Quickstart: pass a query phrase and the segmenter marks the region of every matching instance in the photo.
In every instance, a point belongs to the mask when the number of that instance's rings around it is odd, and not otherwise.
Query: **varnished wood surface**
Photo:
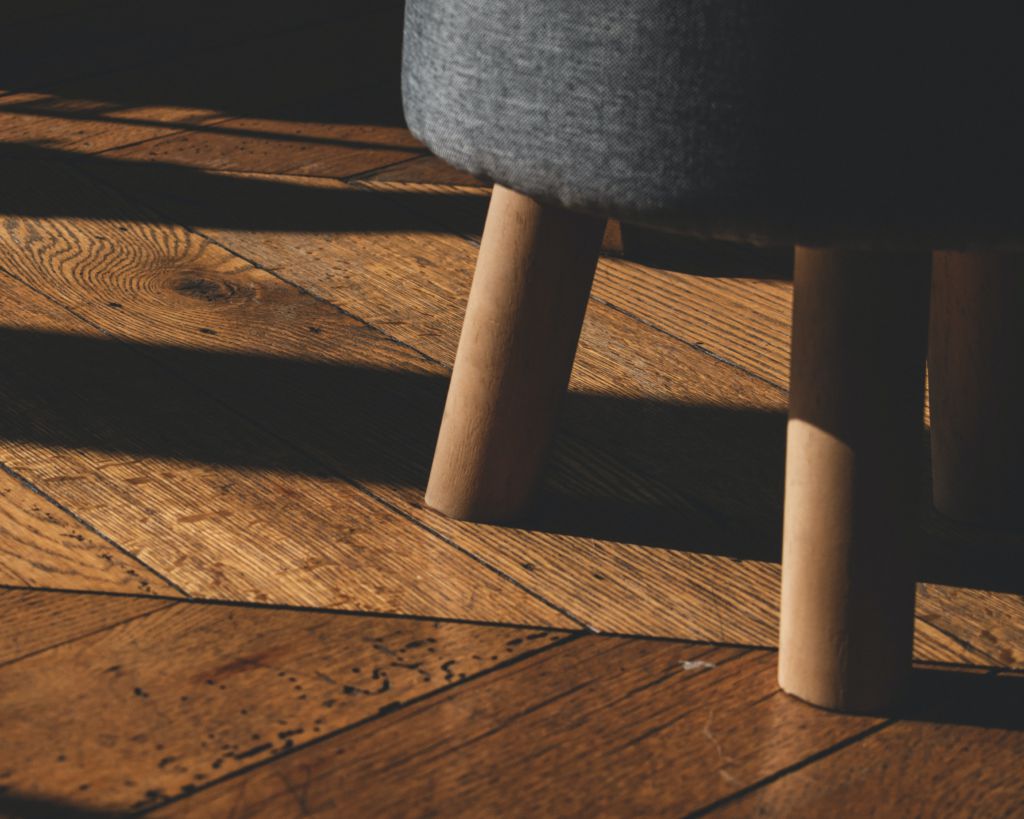
[[[565,432],[556,446],[550,507],[530,531],[461,525],[430,514],[419,505],[445,382],[475,251],[473,245],[366,191],[333,204],[334,232],[201,230],[380,328],[377,334],[196,235],[166,223],[166,217],[99,189],[86,177],[43,164],[30,176],[12,167],[8,182],[28,211],[41,212],[58,200],[65,209],[103,213],[109,220],[83,234],[73,217],[11,221],[11,230],[30,230],[24,243],[9,247],[11,270],[108,331],[132,341],[309,359],[333,365],[357,363],[361,401],[344,400],[341,383],[314,368],[275,367],[273,380],[257,377],[268,364],[205,356],[183,358],[173,350],[152,350],[247,414],[369,486],[372,491],[583,622],[603,631],[646,633],[766,645],[775,643],[777,517],[780,500],[783,393],[595,301],[588,314],[573,387],[566,410]],[[163,171],[155,177],[111,169],[109,179],[186,221],[198,206],[220,214],[232,202],[239,221],[269,205],[230,187],[253,178],[228,176],[219,197],[183,200],[187,180]],[[932,628],[917,640],[924,659],[993,663],[999,640],[957,641],[956,610],[940,605],[928,615]],[[345,188],[326,180],[277,176],[271,184],[285,196],[325,195]],[[98,276],[91,259],[111,244],[134,249]],[[248,571],[248,599],[281,599],[277,585],[254,583]],[[347,435],[336,425],[338,400],[343,401],[358,436]],[[373,231],[391,217],[406,226],[404,236]],[[415,344],[428,356],[420,359],[386,340]],[[306,588],[297,600],[331,604]],[[56,268],[45,259],[48,252],[70,260]],[[295,322],[280,322],[284,303]],[[393,391],[400,390],[406,402],[394,405]],[[1020,598],[1006,597],[1006,606],[1018,608]],[[388,415],[399,405],[404,417]]]
[[[1024,726],[1019,705],[1024,695],[1024,676],[1007,674],[986,675],[948,670],[932,670],[933,678],[919,679],[919,718],[899,721],[822,759],[812,761],[789,774],[728,803],[711,815],[732,817],[849,816],[939,816],[1006,817],[1020,816],[1024,795],[1020,764],[1024,751]]]
[[[879,719],[838,716],[806,708],[775,690],[773,653],[681,645],[667,642],[586,638],[552,649],[459,689],[300,753],[267,770],[212,789],[180,807],[212,816],[230,814],[266,817],[335,816],[350,810],[354,815],[557,816],[681,816],[746,787],[812,753],[824,751],[880,723]]]
[[[364,617],[89,595],[7,591],[1,605],[20,612],[15,622],[47,637],[49,645],[17,646],[22,658],[0,666],[0,715],[5,738],[0,750],[0,815],[5,793],[41,800],[73,801],[80,806],[120,811],[152,806],[268,760],[564,639],[565,633],[408,619]]]
[[[23,316],[32,315],[34,332],[10,332],[1,348],[4,377],[0,390],[7,415],[0,455],[11,469],[72,509],[97,530],[192,594],[208,597],[422,614],[563,626],[572,622],[462,553],[302,453],[264,433],[147,356],[101,336],[89,325],[11,279],[0,290],[2,309],[17,301]],[[37,379],[35,368],[45,361],[48,379]],[[398,569],[416,564],[410,583]]]
[[[589,307],[560,439],[555,446],[549,509],[528,531],[463,526],[419,509],[420,489],[375,480],[374,490],[517,580],[601,631],[635,632],[768,645],[775,643],[778,535],[780,524],[784,392],[595,300]],[[112,181],[249,259],[253,259],[379,328],[391,339],[414,346],[442,366],[451,364],[476,253],[475,244],[440,228],[427,204],[433,187],[416,183],[409,194],[379,198],[329,181],[289,178],[296,204],[309,192],[341,220],[334,230],[312,234],[285,229],[253,231],[217,225],[224,210],[213,198],[184,200],[174,189],[186,181],[110,168]],[[276,208],[254,195],[235,219],[273,227]],[[932,626],[957,634],[955,611],[941,605],[927,613]],[[416,445],[401,449],[406,457],[419,450],[424,477],[433,441],[429,433]],[[255,176],[219,175],[225,197],[236,183],[261,184]],[[955,659],[959,643],[946,637],[946,650],[918,655],[926,659]],[[925,650],[943,636],[933,631],[917,643]],[[403,230],[377,235],[390,219]],[[366,232],[344,229],[353,222],[368,226]],[[739,564],[725,556],[754,558]],[[595,587],[593,573],[608,579]],[[437,212],[447,213],[443,194]],[[676,548],[653,550],[645,543]],[[1006,604],[1021,607],[1015,595]]]
[[[568,815],[772,810],[781,815],[884,813],[889,805],[947,815],[1008,811],[1021,792],[1009,773],[1018,730],[1019,678],[986,670],[1024,667],[1021,537],[928,519],[919,578],[915,657],[984,671],[966,686],[957,675],[914,687],[913,706],[854,721],[812,710],[771,691],[775,654],[743,647],[774,645],[791,291],[786,253],[663,238],[614,221],[606,233],[563,424],[537,513],[520,529],[456,523],[423,508],[422,495],[487,203],[487,185],[429,156],[401,126],[397,81],[400,8],[298,0],[282,25],[278,8],[218,4],[197,26],[186,10],[164,33],[184,24],[196,37],[131,36],[161,4],[51,0],[0,21],[22,28],[0,96],[0,583],[0,717],[13,742],[0,745],[0,815],[73,815],[159,806],[178,815],[339,815],[427,812]],[[324,672],[332,666],[388,671],[388,692]],[[33,37],[66,44],[46,63],[31,58]],[[549,627],[673,638],[570,636]]]

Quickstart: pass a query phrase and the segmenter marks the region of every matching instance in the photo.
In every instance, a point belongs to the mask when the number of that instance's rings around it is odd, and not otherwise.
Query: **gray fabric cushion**
[[[566,206],[700,235],[772,243],[831,243],[941,247],[1019,244],[1024,235],[1022,70],[1024,55],[1010,11],[995,13],[985,4],[834,3],[787,0],[406,0],[403,94],[408,125],[435,153],[462,169]]]

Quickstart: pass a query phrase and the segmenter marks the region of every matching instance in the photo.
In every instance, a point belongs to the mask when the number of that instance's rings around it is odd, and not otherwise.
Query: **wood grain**
[[[0,621],[4,622],[0,634],[0,668],[20,659],[104,630],[171,605],[168,601],[102,594],[81,595],[49,591],[10,589],[0,589]]]
[[[778,573],[776,533],[779,528],[783,394],[644,327],[599,303],[590,308],[548,484],[552,503],[549,512],[520,530],[458,524],[420,511],[416,488],[397,487],[394,480],[373,482],[374,490],[517,579],[601,630],[771,645],[775,639]],[[362,317],[399,342],[411,344],[442,364],[452,360],[475,253],[473,245],[420,218],[418,230],[407,226],[411,205],[391,197],[347,198],[345,185],[327,181],[293,180],[297,208],[306,189],[316,198],[335,191],[336,229],[314,233],[217,227],[216,199],[186,201],[177,195],[173,177],[157,181],[126,173],[112,173],[111,179],[182,221],[201,224],[203,232],[250,258],[257,258],[310,292]],[[919,637],[920,658],[992,663],[995,658],[956,641],[955,609],[933,608],[924,611],[943,625]],[[279,320],[247,313],[245,323],[233,320],[231,334],[260,325],[259,335],[280,350],[292,344]],[[413,482],[424,480],[432,437],[428,430],[425,445],[406,447],[393,467]],[[267,226],[269,206],[250,196],[240,219]],[[485,201],[476,191],[460,188],[437,196],[470,197],[480,208]],[[158,332],[157,307],[145,307],[147,333]],[[435,185],[420,185],[410,197],[429,197]],[[376,233],[391,220],[402,228]],[[1022,605],[1018,596],[1007,596],[1007,605]],[[741,565],[720,555],[745,557]],[[613,389],[622,399],[604,398]],[[711,404],[707,411],[687,406]]]
[[[203,232],[295,281],[326,302],[290,295],[277,281],[191,237],[153,245],[136,223],[157,218],[99,201],[91,209],[117,213],[122,220],[106,234],[120,242],[144,242],[133,254],[153,261],[141,277],[131,262],[118,275],[92,276],[81,262],[66,267],[67,284],[58,287],[45,267],[22,260],[23,276],[110,331],[146,343],[201,345],[202,350],[274,350],[272,355],[335,362],[365,361],[368,368],[396,369],[398,355],[369,330],[358,350],[344,345],[348,325],[328,304],[359,316],[390,337],[426,352],[416,372],[431,374],[426,382],[405,382],[401,418],[388,416],[389,397],[352,407],[365,434],[340,449],[329,400],[292,401],[292,396],[332,394],[317,371],[279,368],[277,378],[295,379],[289,390],[266,389],[243,363],[179,359],[178,366],[321,456],[340,457],[373,492],[599,630],[771,645],[775,642],[784,393],[599,303],[591,305],[548,483],[549,506],[523,530],[457,524],[425,511],[420,504],[447,373],[475,255],[472,243],[443,231],[378,191],[350,194],[337,182],[277,177],[289,214],[313,204],[334,214],[335,227],[313,233],[271,228],[283,212],[260,198],[258,185],[236,204],[236,223],[264,226],[258,234],[240,227],[201,228]],[[198,199],[179,195],[175,176],[149,177],[111,168],[106,178],[184,222],[221,221],[217,196],[233,196],[229,187]],[[941,625],[919,639],[923,659],[994,663],[956,640],[955,610],[931,610]],[[58,176],[49,194],[36,175],[36,195],[76,202],[87,186]],[[224,297],[182,299],[176,270],[190,270],[190,290]],[[282,322],[275,300],[282,298],[295,322]],[[365,388],[383,390],[390,379],[383,374]],[[219,174],[227,183],[251,178]],[[217,336],[201,334],[202,327],[217,328]]]
[[[788,386],[792,283],[784,277],[763,278],[765,265],[781,266],[777,253],[765,252],[766,260],[748,252],[749,259],[723,265],[721,260],[739,252],[718,246],[698,253],[683,238],[669,237],[680,252],[671,269],[653,266],[621,257],[628,252],[621,236],[606,236],[605,255],[599,262],[592,295],[597,300],[637,318],[676,339],[731,363],[780,387]],[[443,224],[468,237],[478,239],[482,231],[485,207],[472,195],[475,182],[456,177],[441,161],[412,160],[352,181],[355,186],[392,195],[398,203],[406,200],[426,218]],[[681,266],[692,260],[693,267]]]
[[[368,173],[359,182],[368,187],[384,183],[427,183],[431,184],[479,187],[485,187],[486,183],[466,172],[454,167],[432,154],[408,160]]]
[[[1024,669],[1024,598],[1017,594],[991,592],[986,590],[929,584],[918,584],[918,619],[940,629],[989,659],[989,664],[1005,668]],[[964,662],[950,657],[947,662]]]
[[[242,815],[256,817],[405,815],[410,816],[680,816],[756,782],[806,757],[855,736],[879,720],[843,717],[807,708],[776,691],[773,653],[681,645],[677,643],[590,637],[560,646],[474,682],[214,788],[167,810],[162,815]]]
[[[178,815],[405,814],[678,815],[688,809],[753,814],[1012,814],[1020,802],[1020,676],[966,675],[951,664],[1024,667],[1019,537],[928,521],[914,654],[946,664],[914,678],[912,709],[855,723],[804,707],[774,691],[772,653],[591,636],[525,628],[154,599],[176,593],[120,549],[127,546],[198,595],[574,626],[538,594],[593,628],[764,645],[775,642],[782,425],[787,380],[790,297],[781,254],[647,235],[613,221],[607,234],[569,404],[540,507],[523,530],[455,523],[422,508],[422,494],[489,190],[421,150],[398,123],[399,6],[296,0],[282,17],[279,3],[161,4],[42,2],[5,13],[0,109],[0,219],[0,462],[0,585],[94,589],[111,595],[0,588],[0,814],[84,817],[153,806]],[[310,175],[356,177],[349,187]],[[162,24],[139,30],[151,12]]]
[[[94,531],[7,471],[0,471],[0,586],[18,586],[179,596],[177,589],[146,566],[101,537]]]
[[[549,588],[601,630],[680,633],[703,639],[772,643],[771,587],[757,581],[774,568],[667,549],[598,541],[599,532],[582,528],[611,513],[601,526],[629,524],[635,506],[655,503],[650,520],[666,546],[691,543],[707,551],[718,521],[674,486],[636,471],[624,457],[645,465],[665,457],[664,477],[677,480],[671,462],[696,461],[700,469],[679,474],[686,491],[713,493],[731,481],[750,488],[746,498],[729,503],[740,520],[753,520],[765,472],[746,462],[747,443],[761,438],[761,427],[732,429],[733,444],[728,451],[706,434],[709,425],[730,426],[730,406],[743,402],[739,395],[763,393],[764,387],[692,350],[686,365],[699,372],[707,368],[732,375],[731,384],[707,375],[694,382],[663,376],[673,390],[677,384],[720,406],[725,419],[716,422],[714,409],[692,413],[698,426],[693,435],[661,438],[655,424],[622,423],[620,413],[645,394],[633,385],[625,398],[589,395],[581,406],[570,397],[566,414],[590,419],[591,439],[613,440],[617,450],[610,456],[589,441],[559,445],[554,476],[570,472],[548,514],[547,532],[459,526],[421,508],[421,495],[440,410],[446,368],[422,358],[415,366],[437,374],[421,391],[419,377],[393,379],[405,398],[400,406],[379,392],[389,378],[362,379],[368,392],[364,403],[349,403],[359,420],[351,422],[362,434],[338,447],[337,413],[328,401],[302,399],[303,393],[337,389],[311,369],[278,368],[284,377],[299,379],[294,389],[268,389],[242,365],[235,371],[224,362],[189,359],[188,374],[261,416],[270,427],[304,438],[303,447],[360,473],[360,483],[413,516],[532,589]],[[34,286],[120,335],[226,349],[246,342],[280,356],[344,360],[343,316],[332,317],[324,302],[292,295],[269,275],[253,271],[262,293],[279,290],[300,322],[283,325],[268,296],[248,297],[240,279],[218,283],[221,274],[197,275],[196,256],[180,263],[164,259],[147,267],[156,284],[143,286],[130,257],[156,258],[189,246],[202,247],[204,256],[221,252],[194,238],[151,242],[126,257],[124,274],[91,275],[86,262],[65,265],[64,274],[90,285],[57,286],[49,265],[20,250],[18,267]],[[414,292],[420,287],[449,286],[444,278],[409,277],[403,285],[389,261],[401,269],[409,260],[396,253],[394,242],[355,231],[334,237],[340,257],[333,265],[356,263],[352,249],[362,246],[359,279],[350,279],[340,306],[353,311],[370,300],[361,291],[375,286],[373,279]],[[625,383],[639,353],[671,355],[670,339],[655,335],[639,338],[629,321],[602,328],[608,354],[589,369],[605,384]],[[197,291],[240,292],[238,298],[196,299],[190,304],[166,291],[173,269],[187,269]],[[391,372],[408,367],[408,352],[391,353],[383,338],[378,353],[367,342],[357,355],[363,369],[381,361]],[[651,421],[684,425],[691,415],[666,399],[641,410]],[[455,295],[442,303],[424,301],[420,315],[440,320],[461,310]],[[122,244],[147,233],[127,220],[104,227],[106,234]],[[375,220],[382,204],[365,194],[346,211],[356,219]],[[740,619],[728,617],[724,600],[736,594],[757,614]],[[424,254],[447,244],[423,233],[414,238]],[[460,264],[472,264],[472,246],[464,242],[452,245]],[[321,233],[307,237],[311,260],[322,260]],[[597,574],[609,581],[581,593]],[[691,589],[705,590],[688,600],[673,600]],[[588,568],[578,571],[579,554],[590,554]],[[62,201],[73,203],[79,194],[62,190]],[[609,504],[621,488],[627,504]],[[221,270],[240,263],[225,254]],[[445,261],[420,256],[432,269]],[[457,320],[438,329],[452,336]],[[367,330],[357,336],[370,343],[376,335]],[[748,415],[738,410],[735,424],[744,425]],[[573,520],[559,519],[566,508],[573,508]],[[42,190],[41,175],[36,173],[32,190]],[[201,334],[202,327],[216,328],[217,335]],[[150,295],[129,297],[123,288]],[[408,304],[398,315],[409,321]],[[558,468],[559,458],[570,459],[565,468]]]
[[[22,327],[7,333],[0,353],[4,358],[2,458],[7,464],[121,546],[191,593],[202,596],[514,622],[567,626],[572,622],[401,514],[392,511],[327,466],[241,418],[140,352],[105,339],[90,325],[50,303],[25,286],[10,279],[0,291],[3,314],[19,314]],[[104,244],[97,231],[41,234],[41,223],[29,220],[19,227],[9,220],[8,227],[28,244],[8,241],[0,252],[5,266],[24,268],[32,254],[13,257],[14,248],[73,247],[66,269],[111,274],[102,251],[92,256],[80,242]],[[152,234],[153,242],[136,250],[156,252],[157,266],[167,269],[169,247],[184,253],[184,301],[218,304],[195,281],[190,263],[207,251],[238,268],[240,261],[200,241],[178,232]],[[363,325],[355,324],[352,345],[332,344],[337,355],[365,346]],[[125,232],[112,224],[110,237],[121,237],[117,259],[132,265]],[[44,252],[38,284],[56,282]],[[188,326],[169,302],[165,322]],[[401,350],[393,363],[415,365],[417,356]],[[359,405],[363,396],[342,387],[346,401]],[[279,287],[287,299],[301,295],[291,288]],[[336,419],[342,405],[327,406]],[[123,313],[104,299],[105,310]],[[194,337],[206,337],[200,324]],[[302,326],[303,337],[317,335]]]
[[[450,623],[180,603],[140,616],[153,602],[132,600],[136,618],[0,667],[0,710],[5,736],[0,752],[0,780],[7,796],[74,803],[76,807],[124,811],[152,806],[317,740],[564,639],[564,633]],[[49,594],[57,603],[47,612],[55,626],[74,616],[96,618],[96,596]]]

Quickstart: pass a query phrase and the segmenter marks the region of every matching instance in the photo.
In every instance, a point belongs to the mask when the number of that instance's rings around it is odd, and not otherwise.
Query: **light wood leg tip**
[[[780,675],[779,686],[783,693],[805,704],[829,711],[850,714],[877,715],[889,713],[905,699],[905,685],[896,685],[884,691],[866,695],[862,692],[854,695],[834,690],[823,690],[815,686],[796,684],[788,684]]]
[[[797,249],[795,266],[793,344],[787,454],[780,631],[779,684],[784,692],[820,708],[865,714],[891,707],[901,697],[912,659],[914,600],[914,545],[921,438],[929,260],[927,254]]]
[[[502,504],[488,503],[476,498],[461,498],[442,491],[432,491],[429,483],[422,502],[425,507],[450,519],[468,522],[502,525],[512,523],[523,518],[529,509],[529,502],[520,502],[512,504]]]
[[[604,220],[544,204],[498,185],[492,196],[425,498],[426,506],[454,519],[493,523],[511,523],[525,513],[541,477],[569,379],[602,238]]]

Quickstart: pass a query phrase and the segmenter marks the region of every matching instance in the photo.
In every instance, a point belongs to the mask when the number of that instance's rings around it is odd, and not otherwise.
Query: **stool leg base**
[[[913,564],[923,422],[923,390],[930,255],[796,248],[792,369],[787,454],[779,681],[785,691],[817,706],[851,712],[868,712],[887,707],[900,696],[911,666],[915,583]]]
[[[545,205],[499,185],[493,191],[425,499],[429,507],[458,519],[497,522],[513,520],[524,511],[539,480],[570,374],[603,234],[605,220]]]

